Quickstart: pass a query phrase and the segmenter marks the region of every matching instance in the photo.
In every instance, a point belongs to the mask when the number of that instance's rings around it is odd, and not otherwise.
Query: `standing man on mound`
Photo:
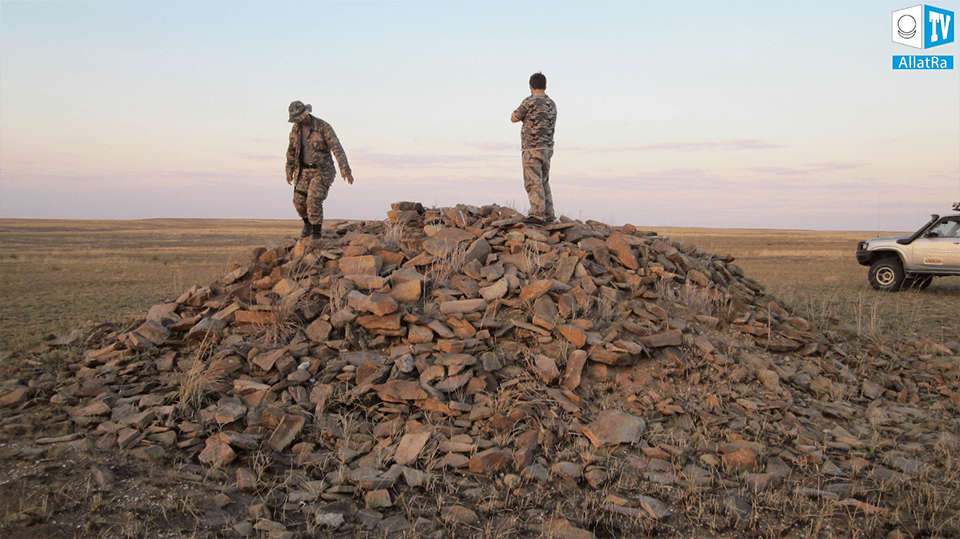
[[[336,173],[331,152],[336,156],[342,178],[352,185],[354,180],[344,151],[339,140],[332,127],[326,122],[311,115],[312,106],[295,100],[288,106],[289,122],[294,123],[289,138],[289,144],[286,156],[286,182],[294,186],[293,205],[304,223],[300,237],[311,235],[315,241],[322,238],[323,204],[335,179]]]
[[[555,125],[557,116],[556,104],[545,94],[546,84],[546,77],[539,72],[530,77],[529,84],[531,95],[523,100],[520,105],[512,114],[511,122],[523,122],[521,134],[524,187],[528,194],[530,210],[525,222],[535,224],[546,224],[556,220],[549,180],[550,162],[553,154]]]

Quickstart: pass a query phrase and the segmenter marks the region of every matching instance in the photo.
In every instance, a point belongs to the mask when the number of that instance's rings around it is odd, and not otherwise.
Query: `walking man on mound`
[[[528,194],[530,210],[525,222],[535,224],[545,224],[556,220],[549,180],[550,162],[553,154],[555,125],[557,116],[556,104],[545,94],[546,78],[540,71],[530,77],[529,84],[531,95],[523,100],[520,105],[511,115],[511,122],[523,122],[521,134],[524,187]]]
[[[354,180],[345,153],[339,140],[330,124],[311,115],[312,106],[296,100],[289,105],[289,122],[294,123],[289,138],[289,144],[286,156],[286,182],[294,186],[293,204],[304,225],[300,237],[311,236],[315,241],[322,238],[323,204],[335,179],[336,173],[331,152],[336,156],[342,178],[352,185]]]

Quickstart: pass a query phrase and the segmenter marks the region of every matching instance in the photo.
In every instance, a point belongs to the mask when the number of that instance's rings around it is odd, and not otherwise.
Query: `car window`
[[[945,237],[960,238],[960,218],[953,220],[953,225],[952,229],[948,231],[945,235]]]
[[[931,237],[949,237],[953,238],[960,237],[960,218],[949,218],[943,220],[930,229],[927,235]]]

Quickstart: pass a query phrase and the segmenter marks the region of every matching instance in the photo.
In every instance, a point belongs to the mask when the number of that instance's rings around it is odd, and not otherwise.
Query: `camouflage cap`
[[[307,113],[312,112],[312,106],[299,101],[293,101],[288,108],[289,117],[288,122],[293,123],[298,123],[302,119],[302,115]]]

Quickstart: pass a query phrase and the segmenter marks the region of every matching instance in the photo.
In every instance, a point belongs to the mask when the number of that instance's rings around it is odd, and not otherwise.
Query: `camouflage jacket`
[[[341,176],[345,177],[351,174],[351,170],[341,143],[330,124],[320,119],[313,117],[312,131],[308,138],[308,142],[321,161],[316,164],[323,176],[332,178],[336,173],[331,153],[336,156]],[[301,165],[302,141],[300,124],[294,124],[289,137],[289,143],[286,158],[286,175],[288,182],[295,182],[299,175]]]
[[[522,149],[552,149],[554,145],[554,134],[557,115],[556,104],[546,94],[534,94],[525,98],[513,114],[516,119],[522,121],[521,137]]]

